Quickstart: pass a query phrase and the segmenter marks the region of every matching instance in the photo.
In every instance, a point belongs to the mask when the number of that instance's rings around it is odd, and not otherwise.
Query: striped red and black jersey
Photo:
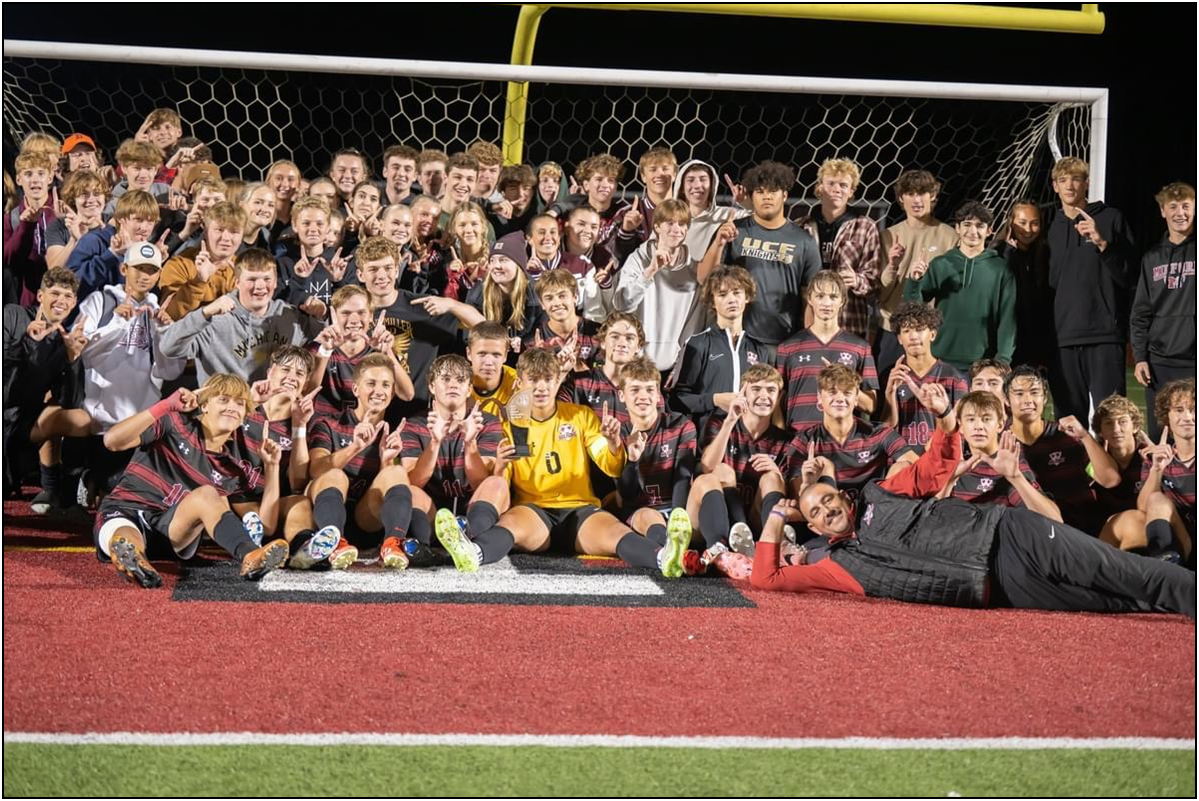
[[[607,402],[610,414],[617,417],[623,425],[629,424],[629,415],[625,404],[620,400],[618,387],[609,380],[601,365],[584,372],[573,372],[564,379],[559,389],[558,400],[591,407],[597,414],[602,414],[603,404]],[[658,406],[659,414],[665,413],[666,408],[664,396],[660,395]]]
[[[625,494],[623,482],[621,487],[625,510],[630,512],[640,508],[664,510],[671,508],[685,508],[697,457],[698,438],[694,423],[685,415],[672,412],[660,413],[654,426],[648,433],[648,440],[640,459],[635,465],[638,476],[638,485],[635,500],[631,499],[632,493]],[[626,439],[631,435],[631,426],[625,423],[621,432]]]
[[[316,417],[341,415],[344,410],[355,407],[357,402],[353,392],[354,385],[353,376],[354,369],[364,358],[378,351],[368,346],[359,355],[349,356],[336,347],[328,360],[326,370],[322,379],[320,391],[314,400],[314,413]],[[307,348],[315,354],[319,347],[319,343],[313,342]]]
[[[771,425],[755,440],[742,422],[738,420],[730,434],[722,462],[733,469],[742,500],[746,504],[752,503],[761,474],[750,466],[750,459],[757,454],[766,454],[778,465],[783,476],[787,476],[790,471],[788,448],[792,435],[789,430]],[[720,413],[709,418],[702,442],[704,450],[715,439],[727,415]]]
[[[841,329],[825,344],[809,329],[805,329],[779,345],[775,361],[783,378],[786,397],[786,419],[788,426],[795,430],[822,421],[822,413],[817,407],[817,379],[826,362],[850,367],[861,376],[863,390],[878,390],[878,376],[869,344],[864,340]]]
[[[579,360],[590,368],[596,366],[599,362],[598,358],[599,344],[597,337],[599,329],[599,324],[587,319],[580,317],[577,325],[576,354]],[[534,333],[524,338],[522,345],[525,350],[535,346],[537,336],[539,332],[542,342],[542,346],[551,349],[556,355],[561,349],[562,339],[550,329],[550,322],[547,316],[534,330]]]
[[[446,502],[456,498],[469,498],[474,489],[467,478],[465,467],[465,435],[461,429],[442,439],[433,473],[423,487],[440,507],[452,506]],[[418,458],[429,448],[431,439],[427,417],[407,418],[402,434],[401,459]],[[477,439],[480,453],[487,458],[495,458],[497,449],[505,437],[499,417],[483,412],[485,424]]]
[[[262,472],[262,463],[260,453],[264,430],[269,424],[269,438],[279,444],[281,449],[280,476],[280,497],[285,497],[294,493],[303,491],[304,487],[292,489],[288,474],[292,448],[292,428],[290,416],[280,420],[268,421],[264,407],[260,405],[246,417],[236,441],[242,450],[244,458],[255,468]],[[238,496],[237,500],[260,498],[265,488],[261,483],[252,495]]]
[[[1143,458],[1139,451],[1134,451],[1127,466],[1119,470],[1121,480],[1117,487],[1105,488],[1097,482],[1092,482],[1092,488],[1095,494],[1099,514],[1104,520],[1111,515],[1137,508],[1138,495],[1143,484],[1142,474],[1143,466]]]
[[[796,433],[789,447],[791,472],[787,474],[789,479],[800,478],[803,462],[808,458],[809,446],[814,444],[814,455],[824,457],[834,465],[836,485],[853,499],[871,480],[884,478],[889,467],[899,458],[913,449],[892,427],[882,424],[873,424],[854,418],[854,427],[842,444],[838,442],[823,423],[805,428]]]
[[[1191,523],[1195,520],[1196,474],[1195,462],[1193,460],[1188,464],[1180,461],[1176,455],[1163,472],[1160,484],[1161,491],[1173,502],[1180,515]],[[1147,461],[1143,464],[1141,478],[1142,482],[1148,479],[1151,468],[1151,462]]]
[[[1082,443],[1062,431],[1056,421],[1047,421],[1040,437],[1031,445],[1022,445],[1023,455],[1031,469],[1043,493],[1057,504],[1065,522],[1072,525],[1085,528],[1094,514],[1095,495],[1091,487],[1091,478],[1087,471],[1090,459]]]
[[[348,409],[336,417],[321,417],[313,426],[308,435],[308,443],[310,455],[320,448],[331,453],[351,445],[354,429],[360,422],[353,409]],[[380,456],[380,446],[382,437],[377,437],[368,447],[356,455],[342,468],[349,480],[348,500],[356,501],[362,497],[381,469]]]
[[[203,431],[198,414],[184,414],[176,411],[159,418],[141,434],[139,446],[117,486],[107,497],[113,502],[157,512],[162,512],[174,506],[191,491],[206,486],[212,486],[223,496],[261,492],[261,472],[246,460],[235,438],[231,438],[219,453],[205,451]]]
[[[961,476],[954,485],[951,496],[975,504],[989,503],[1010,507],[1025,507],[1024,502],[1018,491],[1009,481],[983,462],[979,462],[974,468]],[[1040,489],[1033,471],[1022,453],[1019,463],[1019,470],[1033,486]],[[969,458],[970,452],[968,445],[963,441],[963,458]]]
[[[937,417],[924,407],[905,384],[901,384],[896,391],[896,404],[898,415],[896,430],[912,447],[922,448],[931,438],[936,429]],[[913,370],[910,374],[917,385],[940,384],[946,392],[951,407],[969,391],[967,377],[951,365],[938,359],[924,376],[916,376]]]

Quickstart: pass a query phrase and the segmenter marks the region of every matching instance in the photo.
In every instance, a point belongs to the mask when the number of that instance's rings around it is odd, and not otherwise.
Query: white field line
[[[300,733],[290,734],[246,732],[190,733],[109,732],[98,733],[4,732],[4,744],[180,746],[292,745],[297,746],[489,746],[493,747],[532,746],[561,748],[600,747],[739,749],[776,749],[963,750],[984,749],[1007,750],[1074,750],[1078,749],[1195,750],[1196,739],[1133,737],[1093,738],[1045,738],[1023,737],[975,738],[882,738],[870,737],[814,738],[716,737],[594,735],[359,733]]]

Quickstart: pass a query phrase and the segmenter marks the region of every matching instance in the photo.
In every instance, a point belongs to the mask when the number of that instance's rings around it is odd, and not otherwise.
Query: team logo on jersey
[[[1054,466],[1061,466],[1065,461],[1064,453],[1060,451],[1056,451],[1049,454],[1048,461],[1049,465]]]
[[[339,436],[340,447],[344,448],[348,446],[351,440],[343,436]]]
[[[858,461],[863,464],[867,463],[871,460],[872,452],[867,450],[868,451],[859,451],[857,454]]]
[[[874,504],[867,504],[867,507],[861,521],[863,526],[869,526],[872,522],[874,510]]]
[[[292,446],[292,440],[290,437],[280,436],[278,442],[279,445],[282,450],[287,451],[291,450]]]
[[[223,477],[221,473],[215,469],[213,469],[210,474],[211,479],[215,485],[220,486],[222,482]]]
[[[1163,486],[1169,489],[1175,489],[1175,485],[1171,480],[1167,479],[1163,479],[1161,482],[1162,486]]]
[[[851,353],[843,352],[839,353],[838,361],[842,364],[847,366],[852,365],[854,361],[854,357]]]
[[[1139,493],[1143,486],[1144,482],[1139,480],[1135,483],[1134,487],[1137,493]]]
[[[992,489],[994,485],[994,480],[990,478],[981,478],[979,481],[979,487],[980,491],[984,492],[988,491]]]
[[[588,400],[589,404],[595,406],[601,404],[602,398],[598,395],[588,394]]]
[[[805,363],[810,362],[812,358],[810,354],[801,355],[796,357],[796,363]]]
[[[560,441],[573,439],[576,435],[576,429],[572,424],[564,423],[559,426],[558,433],[558,440]]]
[[[759,361],[757,353],[753,352],[750,352],[746,354],[747,363],[751,365],[756,365]]]
[[[177,444],[177,448],[179,452],[186,456],[190,454],[190,447],[184,440],[179,440]]]
[[[660,448],[660,458],[669,458],[671,455],[671,448],[669,444],[662,444]]]
[[[585,361],[589,359],[592,354],[593,348],[591,345],[584,345],[580,347],[579,352],[580,358]]]

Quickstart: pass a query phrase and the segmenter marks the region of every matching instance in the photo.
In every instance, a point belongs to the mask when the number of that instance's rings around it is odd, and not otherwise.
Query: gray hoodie
[[[195,359],[198,379],[202,383],[215,373],[235,374],[250,383],[265,377],[272,351],[280,345],[304,345],[317,336],[324,326],[323,322],[278,299],[271,301],[264,315],[258,316],[251,313],[242,305],[235,291],[229,294],[234,298],[234,309],[230,312],[205,319],[202,306],[160,331],[162,353],[166,356]]]
[[[685,173],[692,167],[697,165],[702,167],[708,172],[711,182],[711,191],[708,207],[692,218],[685,243],[689,251],[698,260],[702,260],[716,232],[723,223],[751,215],[750,210],[734,206],[718,206],[715,202],[715,197],[720,188],[720,179],[714,167],[697,158],[683,163],[677,171],[672,188],[672,196],[685,202],[688,200],[683,192],[683,182]]]

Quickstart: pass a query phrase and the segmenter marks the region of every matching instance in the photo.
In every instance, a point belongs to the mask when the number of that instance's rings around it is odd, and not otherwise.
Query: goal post
[[[1058,155],[1076,155],[1090,162],[1092,195],[1104,196],[1108,90],[1094,88],[847,79],[485,64],[18,41],[5,41],[3,88],[8,132],[18,142],[31,131],[87,131],[107,149],[131,135],[150,108],[169,105],[180,112],[188,132],[215,147],[219,163],[247,178],[257,178],[275,159],[292,158],[308,176],[324,171],[333,150],[352,145],[377,158],[388,145],[403,143],[454,151],[479,138],[500,143],[517,102],[527,110],[519,158],[534,165],[552,159],[571,169],[593,152],[608,151],[626,162],[625,185],[635,184],[635,162],[650,146],[669,146],[679,159],[700,158],[733,175],[766,158],[794,165],[803,196],[814,185],[817,166],[827,157],[851,158],[863,168],[858,201],[881,218],[890,206],[894,181],[905,168],[929,168],[944,185],[941,208],[950,210],[967,198],[981,199],[999,216],[1020,196],[1049,201],[1048,170]],[[510,85],[527,85],[525,92],[510,93]]]

